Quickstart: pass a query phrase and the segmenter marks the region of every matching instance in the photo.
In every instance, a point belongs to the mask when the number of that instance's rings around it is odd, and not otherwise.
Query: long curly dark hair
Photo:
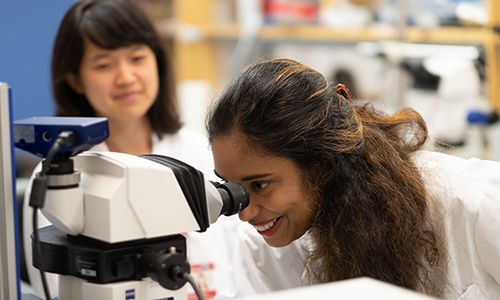
[[[393,115],[385,115],[367,105],[357,106],[341,95],[316,71],[295,61],[284,59],[257,62],[249,67],[229,85],[212,107],[207,119],[207,130],[211,141],[218,136],[230,134],[236,130],[244,135],[250,145],[271,154],[292,160],[305,173],[304,184],[314,196],[316,212],[309,230],[315,246],[307,262],[308,271],[315,282],[327,282],[366,276],[436,296],[443,295],[446,284],[447,252],[439,218],[433,218],[436,213],[433,198],[426,191],[424,182],[411,154],[423,147],[428,137],[426,126],[421,116],[413,110],[405,109]]]

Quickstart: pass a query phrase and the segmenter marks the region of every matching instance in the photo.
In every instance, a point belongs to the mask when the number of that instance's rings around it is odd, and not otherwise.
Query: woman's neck
[[[106,142],[106,144],[109,150],[115,152],[120,152],[139,155],[140,154],[148,154],[152,153],[152,129],[147,119],[144,119],[139,121],[123,122],[109,121],[110,135]]]

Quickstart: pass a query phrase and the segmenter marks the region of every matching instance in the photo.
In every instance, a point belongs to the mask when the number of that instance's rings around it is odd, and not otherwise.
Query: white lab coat
[[[500,299],[500,163],[475,159],[467,160],[439,153],[422,151],[416,154],[415,159],[424,179],[429,192],[437,197],[445,209],[444,222],[449,259],[448,279],[449,283],[446,294],[446,299]],[[286,247],[280,248],[273,248],[267,245],[261,236],[248,224],[242,224],[238,229],[239,242],[236,248],[238,252],[234,257],[232,282],[230,286],[219,295],[218,299],[234,298],[309,285],[310,281],[305,270],[304,259],[314,245],[307,233]]]
[[[236,239],[236,228],[239,223],[237,216],[222,216],[203,233],[193,232],[188,233],[187,240],[188,259],[193,270],[206,270],[193,274],[212,295],[222,290],[227,285],[231,264],[233,249],[232,245]],[[217,180],[214,173],[213,160],[207,140],[204,136],[195,131],[183,127],[178,133],[171,135],[166,135],[160,140],[155,133],[153,137],[153,146],[152,153],[174,157],[196,168],[204,173],[206,180]],[[23,221],[23,234],[25,249],[25,258],[32,289],[39,296],[43,296],[43,290],[38,269],[32,267],[31,236],[32,228],[32,208],[28,206],[31,181],[27,188],[26,198],[24,202]],[[47,273],[52,296],[58,294],[57,276]],[[91,151],[109,151],[105,143],[94,146]],[[39,218],[39,227],[50,225],[49,221],[40,213]],[[37,171],[41,170],[39,165]]]

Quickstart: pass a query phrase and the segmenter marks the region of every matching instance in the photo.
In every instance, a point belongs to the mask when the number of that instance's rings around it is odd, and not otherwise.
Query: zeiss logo
[[[125,291],[125,300],[136,300],[136,298],[135,289],[130,289]],[[165,298],[161,298],[155,300],[174,300],[174,297],[167,297]]]
[[[135,289],[130,289],[125,291],[125,300],[134,300],[136,299],[135,294]]]
[[[135,289],[131,289],[129,290],[125,290],[125,300],[136,300],[135,297]],[[156,299],[157,300],[174,300],[174,297],[166,297],[168,298],[164,298]]]

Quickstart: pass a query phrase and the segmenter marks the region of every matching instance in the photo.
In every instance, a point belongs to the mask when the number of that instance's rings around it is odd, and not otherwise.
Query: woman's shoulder
[[[482,185],[496,185],[500,184],[500,162],[475,158],[464,158],[443,153],[428,151],[418,151],[414,157],[417,167],[422,173],[424,181],[432,181],[432,179],[437,179],[444,180],[448,182],[467,186]]]
[[[182,127],[175,135],[183,139],[195,139],[197,140],[205,142],[203,143],[208,143],[208,139],[206,137],[203,132],[187,127]]]
[[[202,133],[196,131],[188,128],[183,128],[174,134],[163,135],[160,139],[156,135],[153,139],[153,153],[156,154],[170,156],[180,160],[200,170],[207,175],[209,179],[215,179],[213,172],[213,161],[208,140],[204,137]]]
[[[171,147],[182,148],[184,147],[208,149],[209,147],[208,139],[201,132],[188,128],[182,128],[174,134],[166,134],[159,138],[155,136],[153,140],[155,145],[161,147]]]
[[[499,202],[498,197],[493,194],[500,195],[500,162],[485,160],[474,158],[466,159],[459,157],[442,153],[425,151],[421,151],[415,155],[415,160],[417,167],[420,171],[428,192],[450,209],[454,207],[461,210],[465,209],[472,216],[476,214],[485,200],[495,196]]]
[[[475,283],[482,287],[482,292],[488,294],[491,299],[497,299],[499,294],[500,270],[496,267],[496,263],[500,258],[500,244],[498,240],[500,221],[498,217],[500,213],[500,163],[495,161],[474,158],[466,159],[442,153],[424,151],[416,154],[415,160],[430,195],[439,202],[444,210],[443,221],[447,239],[449,261],[453,262],[449,267],[450,285],[460,294]]]

